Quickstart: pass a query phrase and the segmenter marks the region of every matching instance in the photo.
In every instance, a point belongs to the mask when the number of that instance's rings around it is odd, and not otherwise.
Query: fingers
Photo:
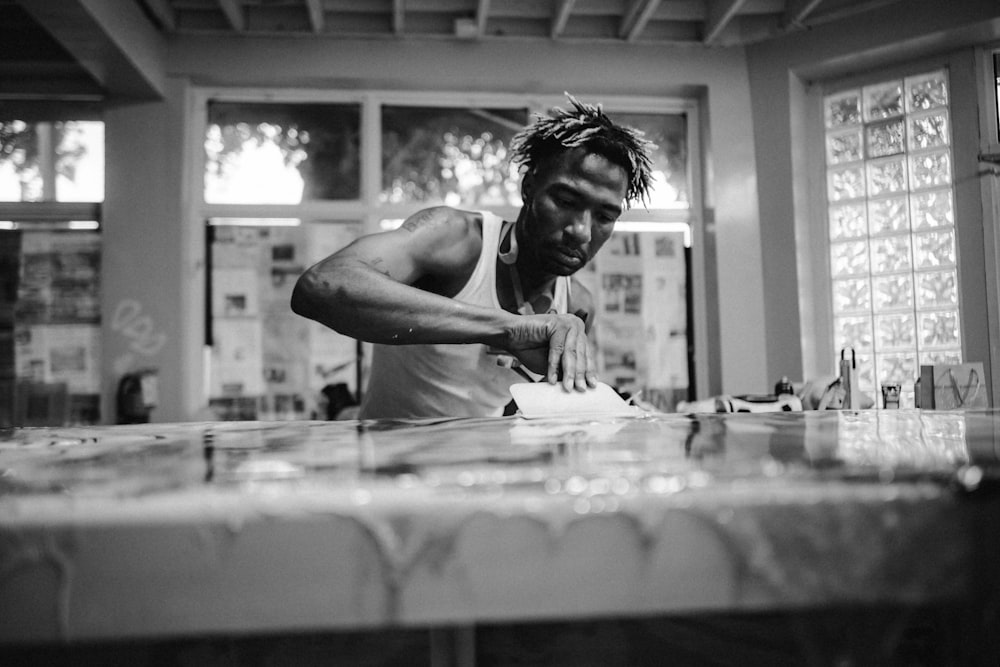
[[[548,383],[556,384],[561,377],[563,388],[567,391],[584,391],[597,385],[595,361],[591,355],[587,337],[581,320],[577,318],[560,319],[549,337],[549,345],[548,366],[546,376]]]

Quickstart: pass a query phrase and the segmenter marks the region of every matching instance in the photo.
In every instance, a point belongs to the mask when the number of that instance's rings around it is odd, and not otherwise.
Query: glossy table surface
[[[658,414],[595,420],[501,418],[382,422],[226,422],[12,430],[0,442],[0,642],[394,627],[711,611],[816,608],[847,604],[916,604],[960,598],[971,590],[983,509],[991,516],[1000,472],[1000,413],[902,410],[700,415]]]

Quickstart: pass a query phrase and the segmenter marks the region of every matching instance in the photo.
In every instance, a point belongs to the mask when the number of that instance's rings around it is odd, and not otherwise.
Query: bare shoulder
[[[440,235],[457,240],[467,236],[482,235],[482,217],[479,213],[461,210],[445,206],[438,206],[423,209],[409,216],[400,226],[400,230],[411,234],[430,235]]]
[[[425,271],[432,273],[450,272],[475,262],[482,248],[482,214],[442,206],[422,210],[409,217],[397,231],[398,240],[409,248]]]

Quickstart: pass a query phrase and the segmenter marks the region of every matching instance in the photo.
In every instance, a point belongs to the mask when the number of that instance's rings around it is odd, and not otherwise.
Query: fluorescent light
[[[691,231],[690,224],[682,222],[620,221],[619,221],[615,225],[615,231],[624,232],[633,232],[682,233],[684,246],[691,247]],[[402,217],[394,219],[381,219],[380,228],[385,231],[396,229],[405,221]]]
[[[239,226],[262,227],[291,227],[300,226],[301,220],[297,218],[210,218],[208,222],[209,226]]]
[[[615,232],[657,232],[661,233],[668,232],[681,233],[685,236],[683,242],[685,247],[691,247],[691,231],[690,224],[682,222],[659,222],[637,221],[618,221],[615,225]]]
[[[72,230],[94,230],[99,229],[99,222],[90,220],[78,221],[74,221],[72,220],[68,222],[68,228]]]

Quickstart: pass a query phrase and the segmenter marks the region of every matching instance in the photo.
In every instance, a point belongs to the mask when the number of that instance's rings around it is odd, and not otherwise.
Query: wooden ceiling
[[[403,41],[436,40],[501,41],[514,45],[540,41],[585,44],[618,44],[625,49],[653,45],[705,49],[747,46],[829,24],[859,24],[895,5],[902,11],[914,0],[0,0],[0,99],[89,97],[97,100],[112,97],[155,99],[162,95],[167,52],[184,46],[186,38],[233,40],[263,36],[299,40],[388,40]]]
[[[163,32],[172,34],[265,35],[388,39],[551,40],[673,44],[703,46],[732,46],[766,39],[821,23],[857,15],[901,0],[132,0],[139,3]]]

